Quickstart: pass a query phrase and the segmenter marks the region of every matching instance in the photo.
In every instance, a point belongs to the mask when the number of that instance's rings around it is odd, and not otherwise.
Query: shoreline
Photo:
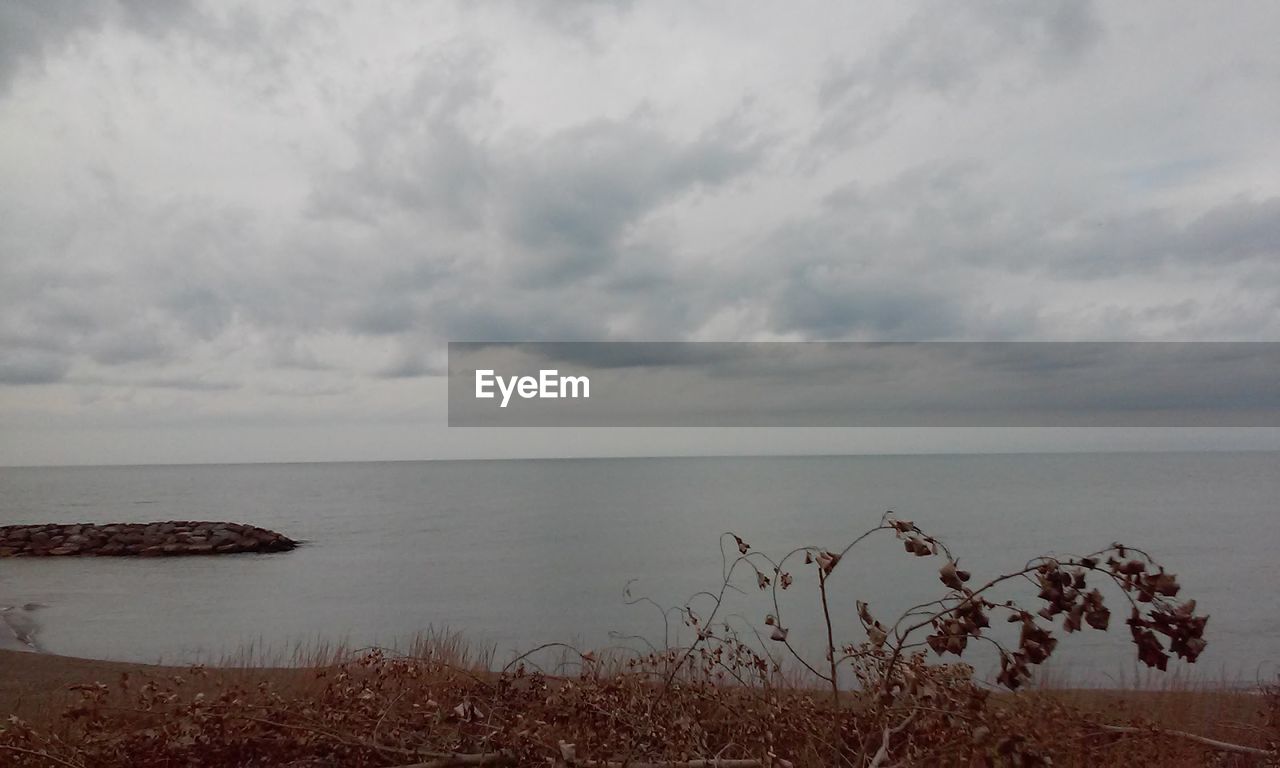
[[[210,674],[285,676],[304,674],[308,675],[319,669],[326,669],[344,663],[335,658],[316,663],[294,665],[274,664],[190,664],[158,663],[92,658],[57,654],[34,648],[16,647],[0,647],[0,716],[5,714],[3,709],[5,684],[12,681],[14,670],[18,671],[17,677],[61,677],[64,673],[83,670],[92,670],[169,675],[199,668]],[[1165,689],[1131,686],[1095,687],[1043,681],[1022,691],[995,690],[997,696],[1037,694],[1078,696],[1123,697],[1197,696],[1258,697],[1257,687],[1244,688],[1227,683],[1209,683],[1174,680]],[[361,654],[355,649],[337,654],[354,659]],[[821,690],[816,684],[812,690]],[[485,673],[477,668],[478,675]]]

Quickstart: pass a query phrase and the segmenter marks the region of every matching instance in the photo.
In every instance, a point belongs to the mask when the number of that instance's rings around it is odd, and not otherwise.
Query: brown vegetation
[[[1125,600],[1128,634],[1142,663],[1163,670],[1173,655],[1192,662],[1204,648],[1205,619],[1192,601],[1176,602],[1179,582],[1144,552],[1116,544],[1086,557],[1034,558],[1025,568],[977,584],[944,545],[909,522],[890,517],[842,550],[802,547],[775,562],[730,533],[722,583],[698,613],[688,604],[672,609],[695,634],[692,643],[596,655],[559,645],[541,647],[494,671],[489,664],[460,655],[459,643],[428,643],[402,656],[375,649],[308,670],[240,672],[221,670],[122,670],[73,687],[62,718],[13,719],[0,732],[0,750],[15,765],[109,766],[234,765],[358,766],[567,765],[593,766],[938,765],[1260,765],[1273,760],[1280,719],[1280,692],[1061,693],[1025,689],[1033,668],[1055,652],[1058,631],[1106,630],[1112,614],[1096,581]],[[828,577],[859,543],[876,534],[897,537],[911,556],[940,560],[941,597],[882,623],[865,604],[856,603],[862,636],[840,644],[833,638],[832,605]],[[825,659],[804,658],[782,617],[780,593],[790,591],[801,568],[811,569],[826,619]],[[769,597],[773,609],[757,623],[764,634],[738,632],[718,614],[740,574]],[[1002,666],[997,683],[1014,692],[999,693],[981,682],[959,657],[979,642],[994,647]],[[988,598],[997,584],[1031,582],[1038,609]],[[1198,722],[1198,706],[1214,701],[1213,722]],[[558,652],[563,663],[551,670],[537,663]],[[999,616],[1013,630],[1008,639],[991,624]]]

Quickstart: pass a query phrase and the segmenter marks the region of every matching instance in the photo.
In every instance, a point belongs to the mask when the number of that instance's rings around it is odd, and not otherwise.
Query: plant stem
[[[833,631],[825,585],[826,577],[826,571],[819,566],[819,585],[827,638],[827,655],[830,671],[830,682],[832,690],[833,720],[833,739],[837,762],[839,764],[841,735],[840,730],[840,705],[836,658],[834,646]]]

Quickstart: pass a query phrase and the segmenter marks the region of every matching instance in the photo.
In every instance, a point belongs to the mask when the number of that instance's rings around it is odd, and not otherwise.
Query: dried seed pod
[[[838,563],[841,555],[824,551],[818,554],[816,560],[823,572],[829,574]]]
[[[1120,572],[1126,575],[1137,575],[1143,573],[1147,565],[1140,560],[1133,559],[1128,561],[1121,566]]]
[[[969,572],[958,570],[956,561],[949,560],[939,570],[939,577],[942,583],[950,588],[958,590],[963,588],[964,583],[970,578]]]

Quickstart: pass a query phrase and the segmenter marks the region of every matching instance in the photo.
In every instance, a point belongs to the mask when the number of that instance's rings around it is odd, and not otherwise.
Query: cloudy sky
[[[135,0],[6,0],[0,4],[0,464],[396,458],[558,452],[718,450],[742,440],[710,433],[548,433],[522,447],[496,446],[493,432],[443,429],[447,340],[1280,340],[1280,3],[1092,3],[1075,0],[897,3],[598,2],[152,3]],[[867,436],[791,437],[790,450],[837,450]]]

